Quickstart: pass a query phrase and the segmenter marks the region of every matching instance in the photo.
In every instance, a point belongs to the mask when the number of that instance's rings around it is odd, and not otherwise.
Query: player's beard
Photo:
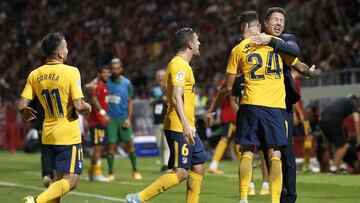
[[[198,48],[198,50],[194,52],[193,56],[195,57],[199,57],[200,55],[200,50]]]

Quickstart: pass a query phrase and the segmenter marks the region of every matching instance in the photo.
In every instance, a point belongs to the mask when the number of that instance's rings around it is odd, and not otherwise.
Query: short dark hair
[[[51,33],[44,37],[44,38],[42,41],[42,49],[46,57],[50,57],[54,55],[58,49],[60,45],[62,40],[65,39],[64,35],[60,33]]]
[[[187,46],[188,42],[192,40],[193,38],[193,34],[195,33],[193,29],[188,27],[184,27],[176,31],[174,37],[173,42],[174,40],[174,48],[177,50],[183,49]]]
[[[265,20],[269,20],[270,16],[275,12],[282,13],[284,16],[285,18],[286,14],[286,13],[284,9],[280,7],[271,7],[270,9],[269,7],[265,13]]]
[[[103,69],[111,70],[109,69],[111,68],[107,65],[102,65],[97,68],[98,73],[101,73]]]
[[[258,21],[258,16],[256,12],[256,11],[251,10],[247,10],[247,11],[242,12],[238,18],[237,21],[239,22],[241,30],[243,31],[247,23],[248,24],[252,22],[257,21]]]

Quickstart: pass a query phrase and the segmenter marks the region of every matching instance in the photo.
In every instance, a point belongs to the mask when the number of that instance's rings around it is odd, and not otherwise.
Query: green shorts
[[[123,128],[123,124],[126,119],[111,119],[108,128],[108,140],[110,144],[117,144],[120,138],[120,141],[126,141],[124,142],[131,140],[133,136],[133,132],[131,127],[127,128]]]

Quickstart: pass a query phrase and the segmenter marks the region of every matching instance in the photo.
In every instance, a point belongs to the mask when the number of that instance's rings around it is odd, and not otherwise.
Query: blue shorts
[[[204,163],[207,159],[207,155],[205,151],[202,143],[198,135],[195,138],[195,143],[194,145],[190,145],[186,144],[184,139],[183,137],[183,133],[168,130],[164,130],[168,145],[169,145],[170,151],[170,156],[168,164],[168,168],[175,168],[173,167],[181,168],[190,169],[192,165],[195,165]]]
[[[236,130],[236,126],[234,122],[230,122],[226,123],[222,123],[222,128],[223,132],[222,137],[226,137],[230,140],[233,136],[234,135]]]
[[[288,141],[286,139],[287,135],[287,131],[286,112],[284,109],[267,107],[252,105],[240,105],[237,115],[237,119],[236,142],[241,145],[254,146],[259,146],[265,148],[272,148],[286,146]]]
[[[107,126],[97,125],[95,126],[90,128],[91,142],[93,145],[102,144],[100,145],[105,145],[107,144],[107,140],[108,132]]]
[[[51,160],[51,163],[49,163],[55,171],[63,173],[73,173],[80,174],[82,173],[83,161],[83,156],[82,145],[80,144],[75,144],[73,145],[44,145],[43,144],[45,153],[49,156],[49,160]]]

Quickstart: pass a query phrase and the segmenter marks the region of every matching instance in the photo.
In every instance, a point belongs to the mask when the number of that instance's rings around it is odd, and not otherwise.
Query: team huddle
[[[265,14],[265,33],[261,33],[261,25],[256,12],[251,10],[242,12],[238,20],[242,39],[232,50],[228,62],[225,81],[203,117],[208,126],[213,125],[215,111],[238,87],[240,83],[234,82],[239,75],[243,78],[243,89],[240,100],[236,102],[237,113],[234,127],[239,159],[239,187],[240,203],[248,203],[249,186],[252,178],[252,164],[254,151],[257,149],[262,151],[269,175],[272,203],[296,202],[296,171],[295,158],[292,148],[293,105],[301,98],[293,88],[291,69],[307,77],[315,77],[315,66],[309,67],[298,59],[299,51],[295,36],[288,34],[283,34],[285,21],[285,11],[278,7],[268,8]],[[111,75],[109,79],[109,69],[106,65],[99,68],[98,78],[86,87],[91,93],[92,106],[84,101],[79,70],[75,67],[65,65],[68,52],[65,37],[57,32],[46,36],[42,43],[42,48],[47,58],[47,63],[31,72],[20,99],[19,109],[26,121],[36,119],[36,111],[27,105],[37,96],[45,111],[42,141],[50,154],[54,172],[53,182],[46,190],[36,197],[30,196],[24,198],[24,202],[31,203],[60,202],[63,195],[75,188],[82,172],[83,158],[80,130],[78,124],[77,113],[91,113],[90,127],[94,146],[94,151],[89,172],[89,178],[98,181],[111,181],[115,179],[113,168],[116,145],[119,140],[123,141],[132,165],[134,179],[138,180],[142,178],[137,168],[135,151],[132,139],[131,121],[133,89],[129,80],[121,75],[122,70],[121,61],[115,58],[111,62]],[[125,196],[128,203],[139,203],[147,201],[184,181],[187,182],[186,203],[199,203],[202,182],[205,173],[207,154],[195,128],[195,77],[190,63],[192,59],[200,57],[200,42],[198,34],[191,28],[182,28],[174,33],[174,46],[177,52],[166,68],[164,85],[167,101],[167,109],[163,122],[163,131],[170,154],[167,163],[163,163],[169,171],[161,176],[143,190]],[[109,176],[105,178],[101,173],[101,167],[99,163],[104,142],[108,142],[108,160]]]

